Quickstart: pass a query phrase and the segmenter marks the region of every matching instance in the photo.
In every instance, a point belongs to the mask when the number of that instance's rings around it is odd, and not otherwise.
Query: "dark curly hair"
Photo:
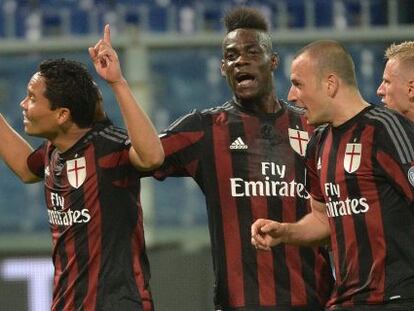
[[[44,96],[49,99],[52,110],[62,107],[68,108],[71,113],[72,121],[77,124],[80,128],[85,128],[89,127],[93,124],[96,107],[99,100],[99,91],[90,74],[82,63],[62,58],[43,61],[39,66],[39,73],[45,79],[46,89]]]
[[[265,32],[268,32],[269,26],[265,18],[262,13],[258,10],[254,8],[248,7],[239,7],[227,12],[224,18],[224,23],[226,27],[228,33],[238,28],[253,29]]]

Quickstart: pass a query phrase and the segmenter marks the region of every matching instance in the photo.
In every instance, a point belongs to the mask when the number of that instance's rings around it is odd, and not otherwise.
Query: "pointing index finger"
[[[111,45],[110,32],[110,28],[109,24],[106,24],[104,30],[104,32],[103,41],[108,44]]]

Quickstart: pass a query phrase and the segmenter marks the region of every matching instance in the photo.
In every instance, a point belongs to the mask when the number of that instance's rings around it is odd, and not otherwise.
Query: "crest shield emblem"
[[[292,148],[295,152],[302,156],[304,156],[309,139],[309,135],[308,132],[290,128],[288,128],[289,141]]]
[[[86,162],[85,157],[81,157],[81,158],[74,159],[66,161],[67,178],[70,185],[75,188],[79,188],[84,182],[86,178]]]
[[[356,144],[352,143],[348,143],[346,146],[344,160],[344,168],[348,173],[352,173],[356,171],[359,167],[361,162],[362,146],[362,145],[358,143]]]

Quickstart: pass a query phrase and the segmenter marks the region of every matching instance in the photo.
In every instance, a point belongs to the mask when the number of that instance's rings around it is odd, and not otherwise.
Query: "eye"
[[[248,50],[248,54],[253,56],[258,54],[261,52],[256,48],[251,48]]]
[[[225,59],[229,61],[233,61],[237,58],[237,54],[233,52],[226,52],[225,55]]]

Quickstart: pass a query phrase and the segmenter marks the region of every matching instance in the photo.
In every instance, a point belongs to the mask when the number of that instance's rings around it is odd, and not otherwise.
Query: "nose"
[[[292,85],[289,90],[287,98],[288,98],[288,101],[295,102],[297,101],[297,97],[295,93],[294,88]]]
[[[235,62],[237,66],[238,65],[241,65],[249,63],[249,59],[247,53],[240,53]]]
[[[28,97],[26,96],[20,103],[20,107],[25,110],[26,108],[27,110],[27,103]]]
[[[384,88],[383,83],[384,85],[383,81],[379,86],[377,90],[377,95],[382,97],[383,96],[385,95]]]

